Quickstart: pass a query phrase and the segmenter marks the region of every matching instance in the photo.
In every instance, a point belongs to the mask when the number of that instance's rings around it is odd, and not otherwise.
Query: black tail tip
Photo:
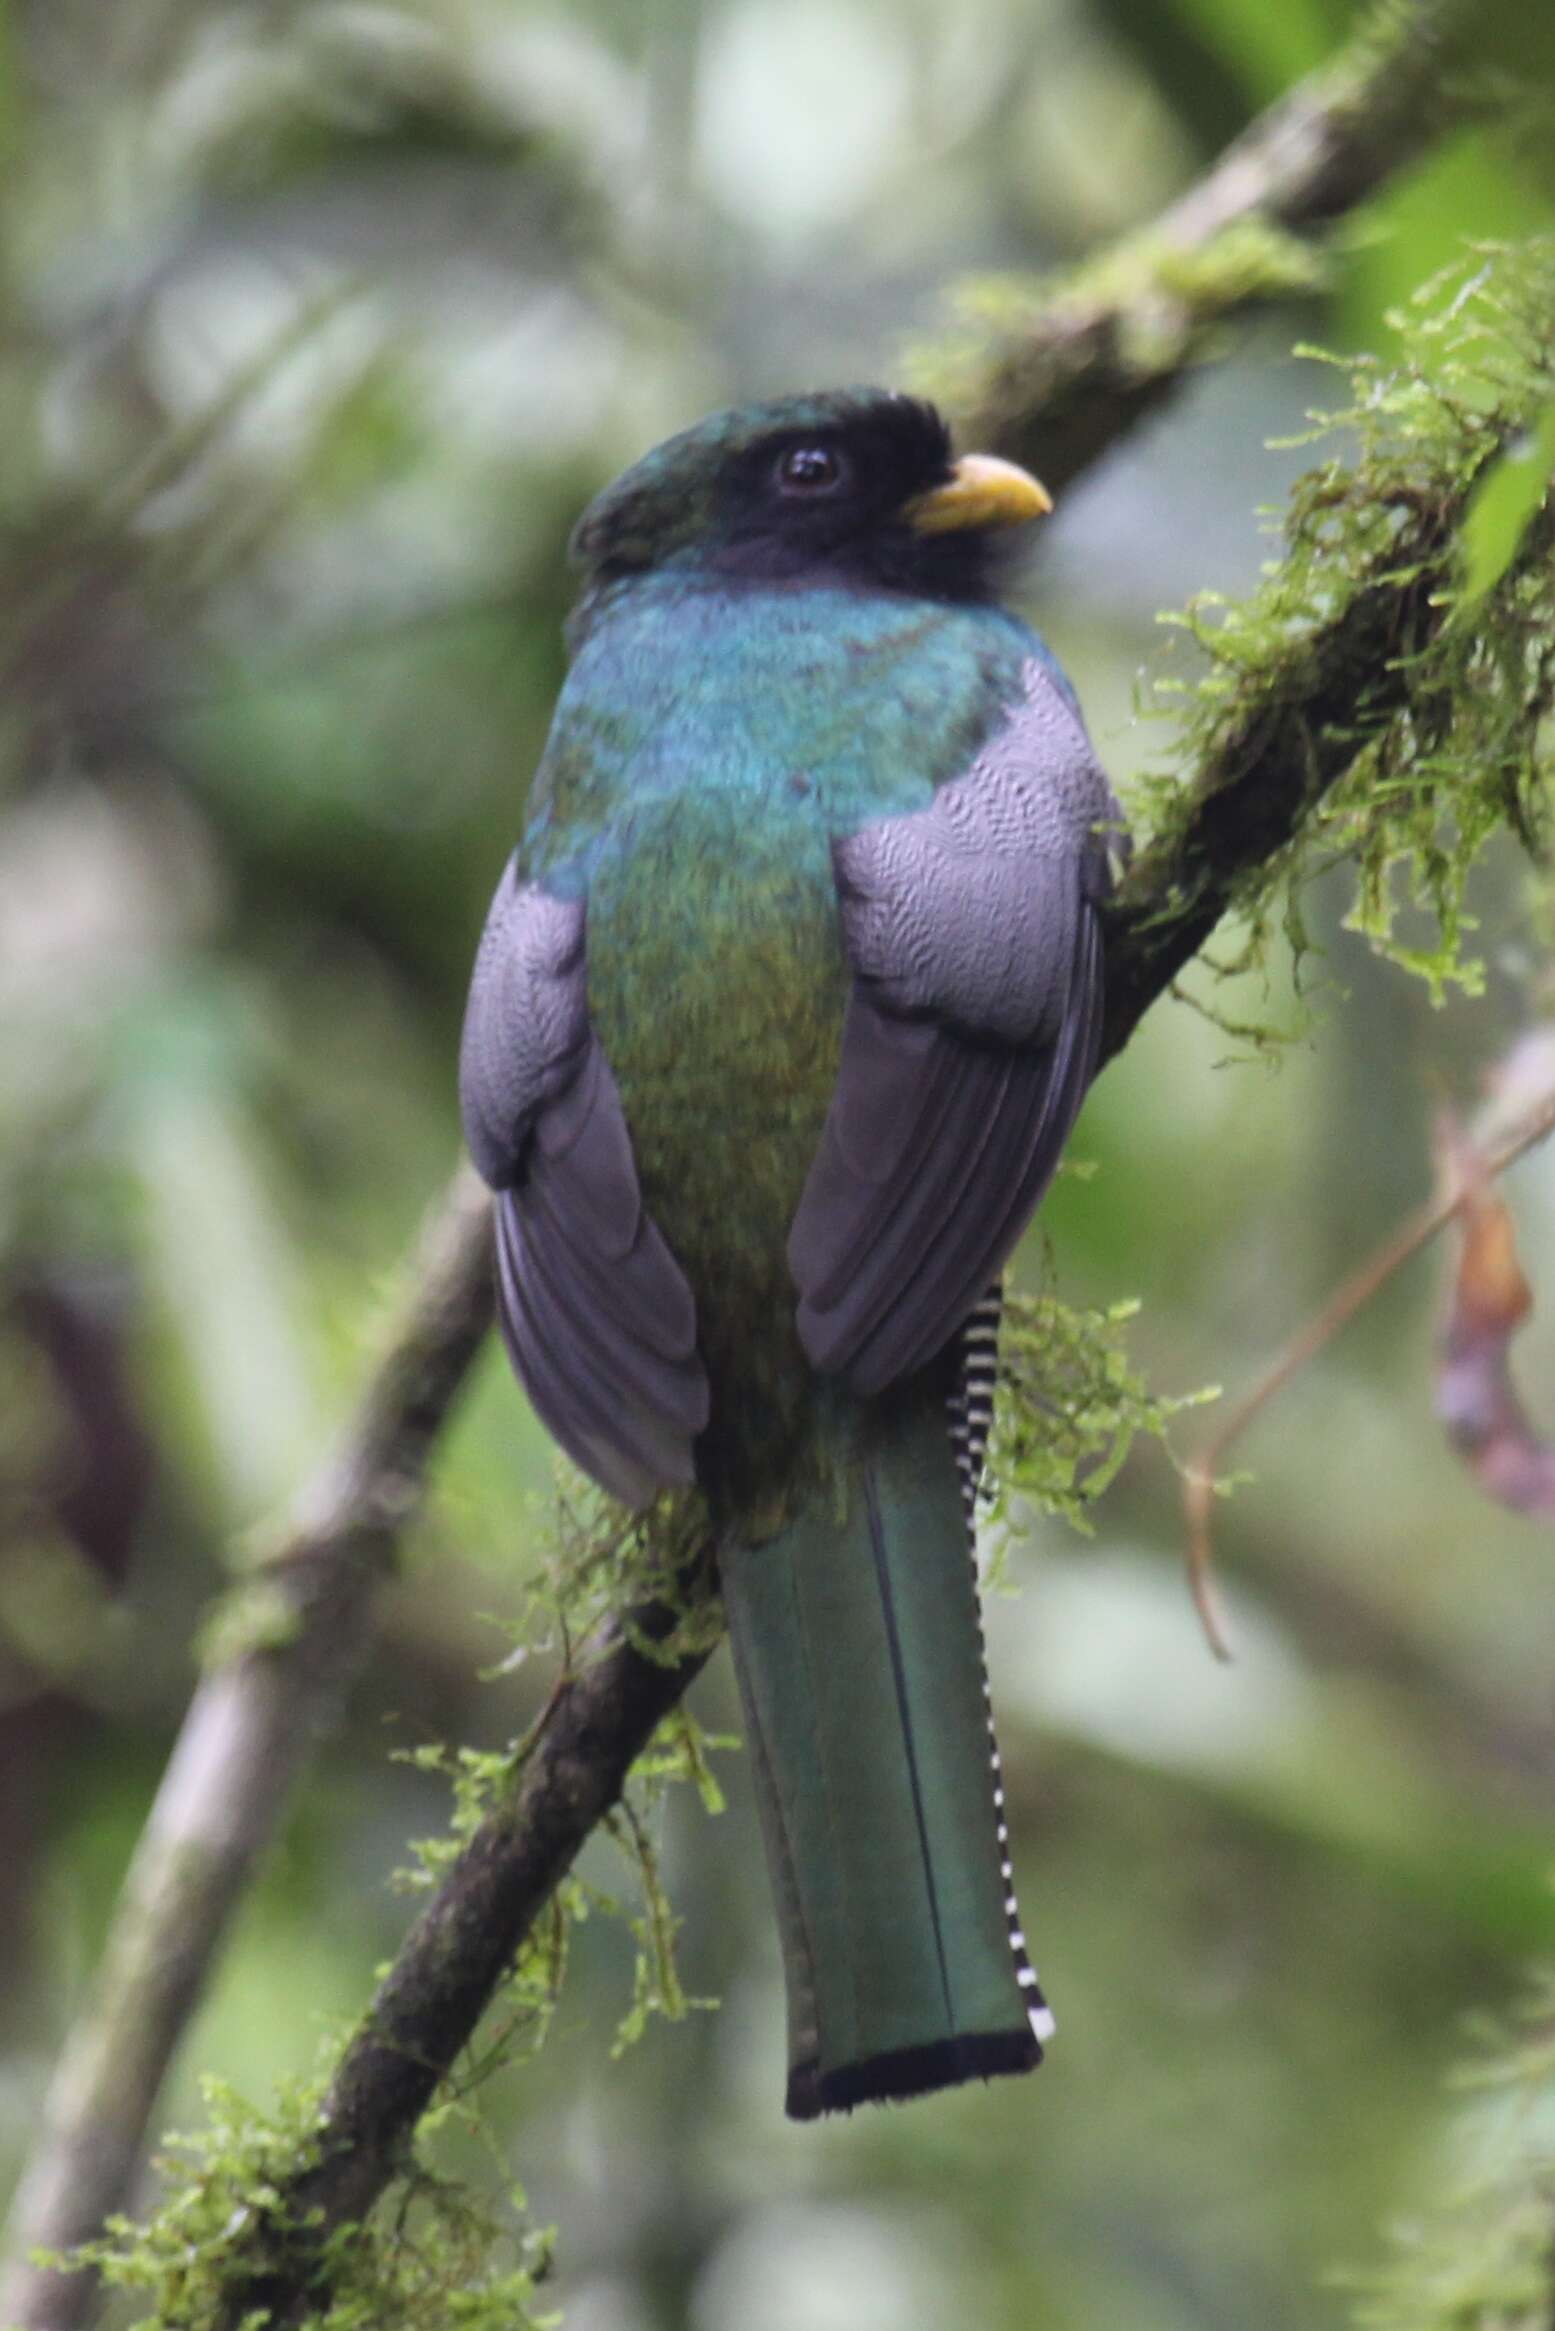
[[[787,2117],[806,2122],[832,2112],[847,2112],[864,2103],[903,2101],[969,2081],[1032,2071],[1042,2060],[1043,2049],[1028,2025],[1019,2030],[974,2033],[881,2054],[824,2073],[813,2063],[791,2067],[785,2105]]]

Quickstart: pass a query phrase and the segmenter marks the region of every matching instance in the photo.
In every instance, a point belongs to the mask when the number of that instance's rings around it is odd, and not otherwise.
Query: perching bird
[[[497,1197],[500,1321],[513,1362],[542,1420],[577,1464],[628,1505],[695,1479],[708,1496],[781,1934],[789,2018],[788,2113],[799,2118],[1036,2065],[1052,2028],[1015,1909],[968,1540],[990,1411],[999,1274],[1050,1178],[1096,1063],[1102,992],[1099,908],[1118,813],[1066,681],[1042,641],[995,600],[1004,546],[1049,500],[1024,470],[984,457],[953,459],[945,423],[925,402],[853,389],[723,412],[654,450],[593,502],[574,538],[587,583],[571,632],[572,660],[518,850],[499,887],[474,970],[460,1070],[468,1146]]]

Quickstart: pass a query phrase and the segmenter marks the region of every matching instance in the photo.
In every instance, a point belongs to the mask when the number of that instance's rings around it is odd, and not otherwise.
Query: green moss
[[[471,2087],[498,2068],[534,2054],[543,2043],[563,1989],[572,1927],[597,1914],[615,1917],[624,1924],[635,1945],[631,1997],[618,2026],[614,2054],[636,2042],[656,2015],[679,2021],[693,2008],[711,2007],[717,2002],[688,1996],[679,1979],[675,1945],[680,1923],[663,1886],[655,1839],[666,1794],[679,1784],[693,1787],[710,1815],[722,1812],[725,1798],[712,1766],[713,1754],[738,1746],[732,1737],[707,1734],[687,1708],[677,1706],[660,1726],[636,1763],[623,1798],[603,1823],[626,1867],[631,1896],[624,1897],[574,1872],[564,1879],[518,1953],[491,2014],[495,2036],[482,2051]],[[505,1753],[427,1745],[404,1756],[417,1769],[442,1773],[454,1793],[449,1830],[413,1844],[411,1865],[398,1874],[405,1890],[434,1890],[480,1825],[512,1802],[532,1744],[528,1738]],[[705,1611],[697,1619],[702,1630],[719,1622]]]
[[[1089,1508],[1114,1478],[1138,1435],[1164,1440],[1172,1418],[1184,1408],[1215,1397],[1213,1390],[1172,1397],[1154,1395],[1129,1357],[1126,1332],[1139,1307],[1126,1301],[1101,1309],[1071,1308],[1047,1286],[1035,1293],[1009,1291],[1000,1334],[1000,1374],[984,1495],[991,1521],[1008,1526],[1024,1499],[1088,1531]]]
[[[1451,984],[1476,992],[1483,976],[1466,899],[1470,876],[1489,840],[1507,830],[1537,855],[1547,826],[1555,684],[1555,566],[1548,472],[1529,482],[1555,397],[1555,241],[1475,252],[1424,289],[1408,313],[1391,319],[1401,338],[1398,361],[1349,363],[1349,399],[1314,418],[1311,439],[1333,450],[1295,486],[1283,521],[1283,546],[1259,590],[1239,604],[1206,593],[1171,618],[1197,649],[1203,668],[1190,680],[1163,685],[1177,717],[1172,762],[1198,772],[1191,786],[1164,772],[1142,785],[1136,806],[1142,865],[1161,868],[1207,795],[1235,780],[1271,719],[1312,716],[1312,762],[1354,742],[1345,773],[1315,800],[1292,841],[1247,870],[1232,903],[1248,927],[1243,969],[1277,929],[1304,947],[1300,894],[1312,875],[1342,861],[1355,872],[1349,926],[1441,997]],[[1395,595],[1404,627],[1379,672],[1343,674],[1348,732],[1327,719],[1334,678],[1324,661],[1362,593]],[[1509,489],[1493,492],[1509,458],[1519,465]]]
[[[146,2227],[116,2217],[101,2238],[61,2264],[94,2266],[109,2287],[127,2293],[139,2309],[132,2321],[143,2331],[228,2331],[229,2278],[242,2267],[256,2212],[276,2210],[284,2184],[316,2155],[325,2077],[284,2090],[271,2113],[262,2115],[219,2082],[205,2082],[206,2125],[197,2136],[173,2138],[158,2163],[169,2197]],[[322,2331],[438,2331],[455,2324],[467,2331],[547,2331],[559,2318],[535,2310],[535,2297],[549,2270],[549,2236],[524,2227],[524,2197],[515,2190],[494,2204],[413,2168],[365,2225],[347,2229],[329,2248],[329,2300],[311,2321]],[[256,2308],[247,2320],[258,2331],[265,2313]]]
[[[284,1650],[297,1640],[303,1620],[283,1573],[261,1570],[236,1582],[211,1607],[201,1623],[194,1643],[199,1663],[207,1671],[229,1666],[249,1655]]]
[[[534,1592],[528,1625],[556,1635],[566,1654],[608,1616],[629,1616],[633,1609],[653,1602],[677,1612],[678,1625],[668,1637],[633,1636],[644,1655],[668,1665],[716,1642],[721,1634],[721,1614],[707,1591],[710,1530],[705,1502],[697,1492],[668,1493],[637,1514],[626,1511],[565,1462],[558,1464],[558,1493],[548,1546]]]
[[[679,1923],[664,1888],[655,1842],[667,1791],[691,1785],[710,1814],[723,1809],[712,1757],[733,1743],[706,1734],[687,1710],[677,1707],[656,1732],[605,1826],[623,1860],[626,1881],[619,1894],[574,1872],[563,1880],[521,1947],[475,2043],[418,2127],[416,2147],[367,2220],[331,2238],[318,2268],[328,2301],[315,2319],[323,2331],[401,2331],[456,2324],[480,2331],[537,2331],[556,2320],[533,2306],[549,2264],[550,2235],[527,2226],[520,2192],[495,2201],[434,2173],[439,2127],[454,2111],[466,2134],[477,2117],[477,2093],[494,2072],[529,2058],[545,2043],[565,1983],[574,1926],[596,1915],[620,1918],[633,1942],[632,1979],[615,2035],[615,2054],[634,2043],[656,2016],[674,2019],[715,2002],[688,1997],[678,1975],[675,1946]],[[195,2137],[173,2139],[159,2164],[168,2198],[144,2228],[115,2219],[102,2239],[61,2264],[90,2266],[143,2303],[139,2324],[189,2331],[226,2331],[232,2281],[254,2267],[250,2246],[257,2216],[269,2217],[268,2246],[284,2241],[283,2196],[318,2155],[321,2113],[336,2050],[314,2081],[287,2089],[264,2114],[218,2083],[206,2084],[207,2123]],[[696,1498],[665,1498],[643,1515],[627,1515],[565,1467],[550,1550],[522,1630],[523,1647],[557,1642],[571,1664],[602,1617],[657,1597],[682,1613],[669,1641],[637,1638],[653,1658],[680,1657],[722,1631],[718,1606],[697,1581],[706,1521]],[[482,1824],[513,1803],[538,1731],[501,1753],[427,1746],[405,1759],[448,1780],[453,1802],[447,1830],[415,1845],[400,1884],[417,1891],[433,1890]],[[252,1648],[256,1631],[251,1616],[240,1629],[239,1648]]]
[[[1458,2150],[1473,2166],[1432,2202],[1429,2216],[1395,2229],[1389,2263],[1351,2282],[1358,2294],[1353,2317],[1360,2331],[1549,2331],[1551,2225],[1555,2220],[1555,2152],[1550,2135],[1555,2103],[1555,1980],[1546,1974],[1533,1985],[1515,2027],[1490,2036],[1479,2060],[1464,2073],[1462,2085],[1475,2095],[1464,2114]]]
[[[1037,384],[1062,377],[1078,358],[1089,369],[1103,349],[1109,370],[1140,383],[1176,372],[1199,353],[1206,335],[1235,312],[1318,292],[1328,280],[1327,261],[1314,246],[1261,218],[1236,220],[1202,246],[1187,249],[1150,232],[1127,239],[1061,275],[979,275],[959,281],[951,294],[948,318],[933,338],[909,346],[904,362],[911,385],[955,411],[995,412],[1009,398],[1031,403],[1051,392]]]

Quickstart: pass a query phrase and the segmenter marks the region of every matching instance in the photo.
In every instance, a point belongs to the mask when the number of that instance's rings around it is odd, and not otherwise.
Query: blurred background
[[[193,1679],[199,1618],[350,1404],[394,1270],[457,1152],[453,1065],[466,973],[561,675],[567,532],[587,496],[656,438],[721,402],[801,384],[903,376],[903,349],[944,329],[949,284],[1064,263],[1150,215],[1351,22],[1340,0],[895,0],[347,0],[199,1],[0,0],[0,1868],[0,2179],[12,2177]],[[990,1623],[1024,1915],[1061,2030],[1041,2076],[806,2130],[783,2122],[780,1977],[746,1775],[726,1754],[727,1814],[672,1803],[662,1842],[688,1991],[723,2003],[608,2056],[632,1984],[630,1936],[591,1919],[544,2055],[484,2092],[500,2166],[558,2232],[556,2299],[573,2331],[1322,2330],[1351,2311],[1333,2275],[1512,2135],[1446,2092],[1472,2010],[1503,2008],[1554,1936],[1555,1568],[1547,1536],[1486,1506],[1431,1423],[1433,1265],[1400,1280],[1259,1426],[1220,1531],[1236,1666],[1211,1661],[1182,1589],[1176,1476],[1140,1447],[1083,1538],[1033,1518]],[[1239,1383],[1429,1184],[1429,1117],[1442,1090],[1467,1098],[1525,1021],[1537,966],[1511,861],[1485,869],[1486,998],[1440,1009],[1343,932],[1343,878],[1318,887],[1309,1022],[1279,974],[1213,1001],[1298,1031],[1274,1068],[1183,1003],[1165,1002],[1097,1088],[1043,1223],[1067,1299],[1142,1301],[1133,1347],[1159,1393]],[[445,1816],[443,1789],[392,1751],[511,1737],[544,1691],[545,1660],[493,1678],[544,1533],[551,1459],[497,1353],[486,1354],[346,1721],[312,1771],[239,1927],[160,2118],[187,2126],[206,2070],[262,2100],[362,1998],[409,1913],[389,1874]],[[1331,296],[1236,343],[1168,414],[1065,499],[1030,578],[1029,606],[1074,675],[1116,776],[1172,765],[1152,687],[1185,667],[1153,619],[1197,589],[1249,587],[1298,450],[1269,450],[1335,382],[1288,353],[1297,339],[1388,351],[1388,313],[1461,244],[1545,223],[1515,158],[1484,133],[1458,136],[1346,230]],[[1535,1156],[1511,1183],[1541,1307],[1521,1350],[1531,1400],[1555,1421],[1555,1160]],[[712,1731],[738,1729],[722,1658],[693,1695]],[[602,1844],[585,1866],[607,1888],[627,1881]]]

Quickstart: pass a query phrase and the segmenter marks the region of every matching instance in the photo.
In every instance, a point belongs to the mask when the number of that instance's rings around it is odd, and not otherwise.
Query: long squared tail
[[[979,1614],[954,1455],[939,1392],[920,1381],[906,1396],[877,1410],[835,1499],[820,1499],[773,1541],[724,1548],[722,1577],[780,1925],[788,2000],[790,2063],[787,2109],[797,2119],[1035,2066],[1050,2023],[1017,1930],[1004,1850],[1002,1804],[991,1747]]]

